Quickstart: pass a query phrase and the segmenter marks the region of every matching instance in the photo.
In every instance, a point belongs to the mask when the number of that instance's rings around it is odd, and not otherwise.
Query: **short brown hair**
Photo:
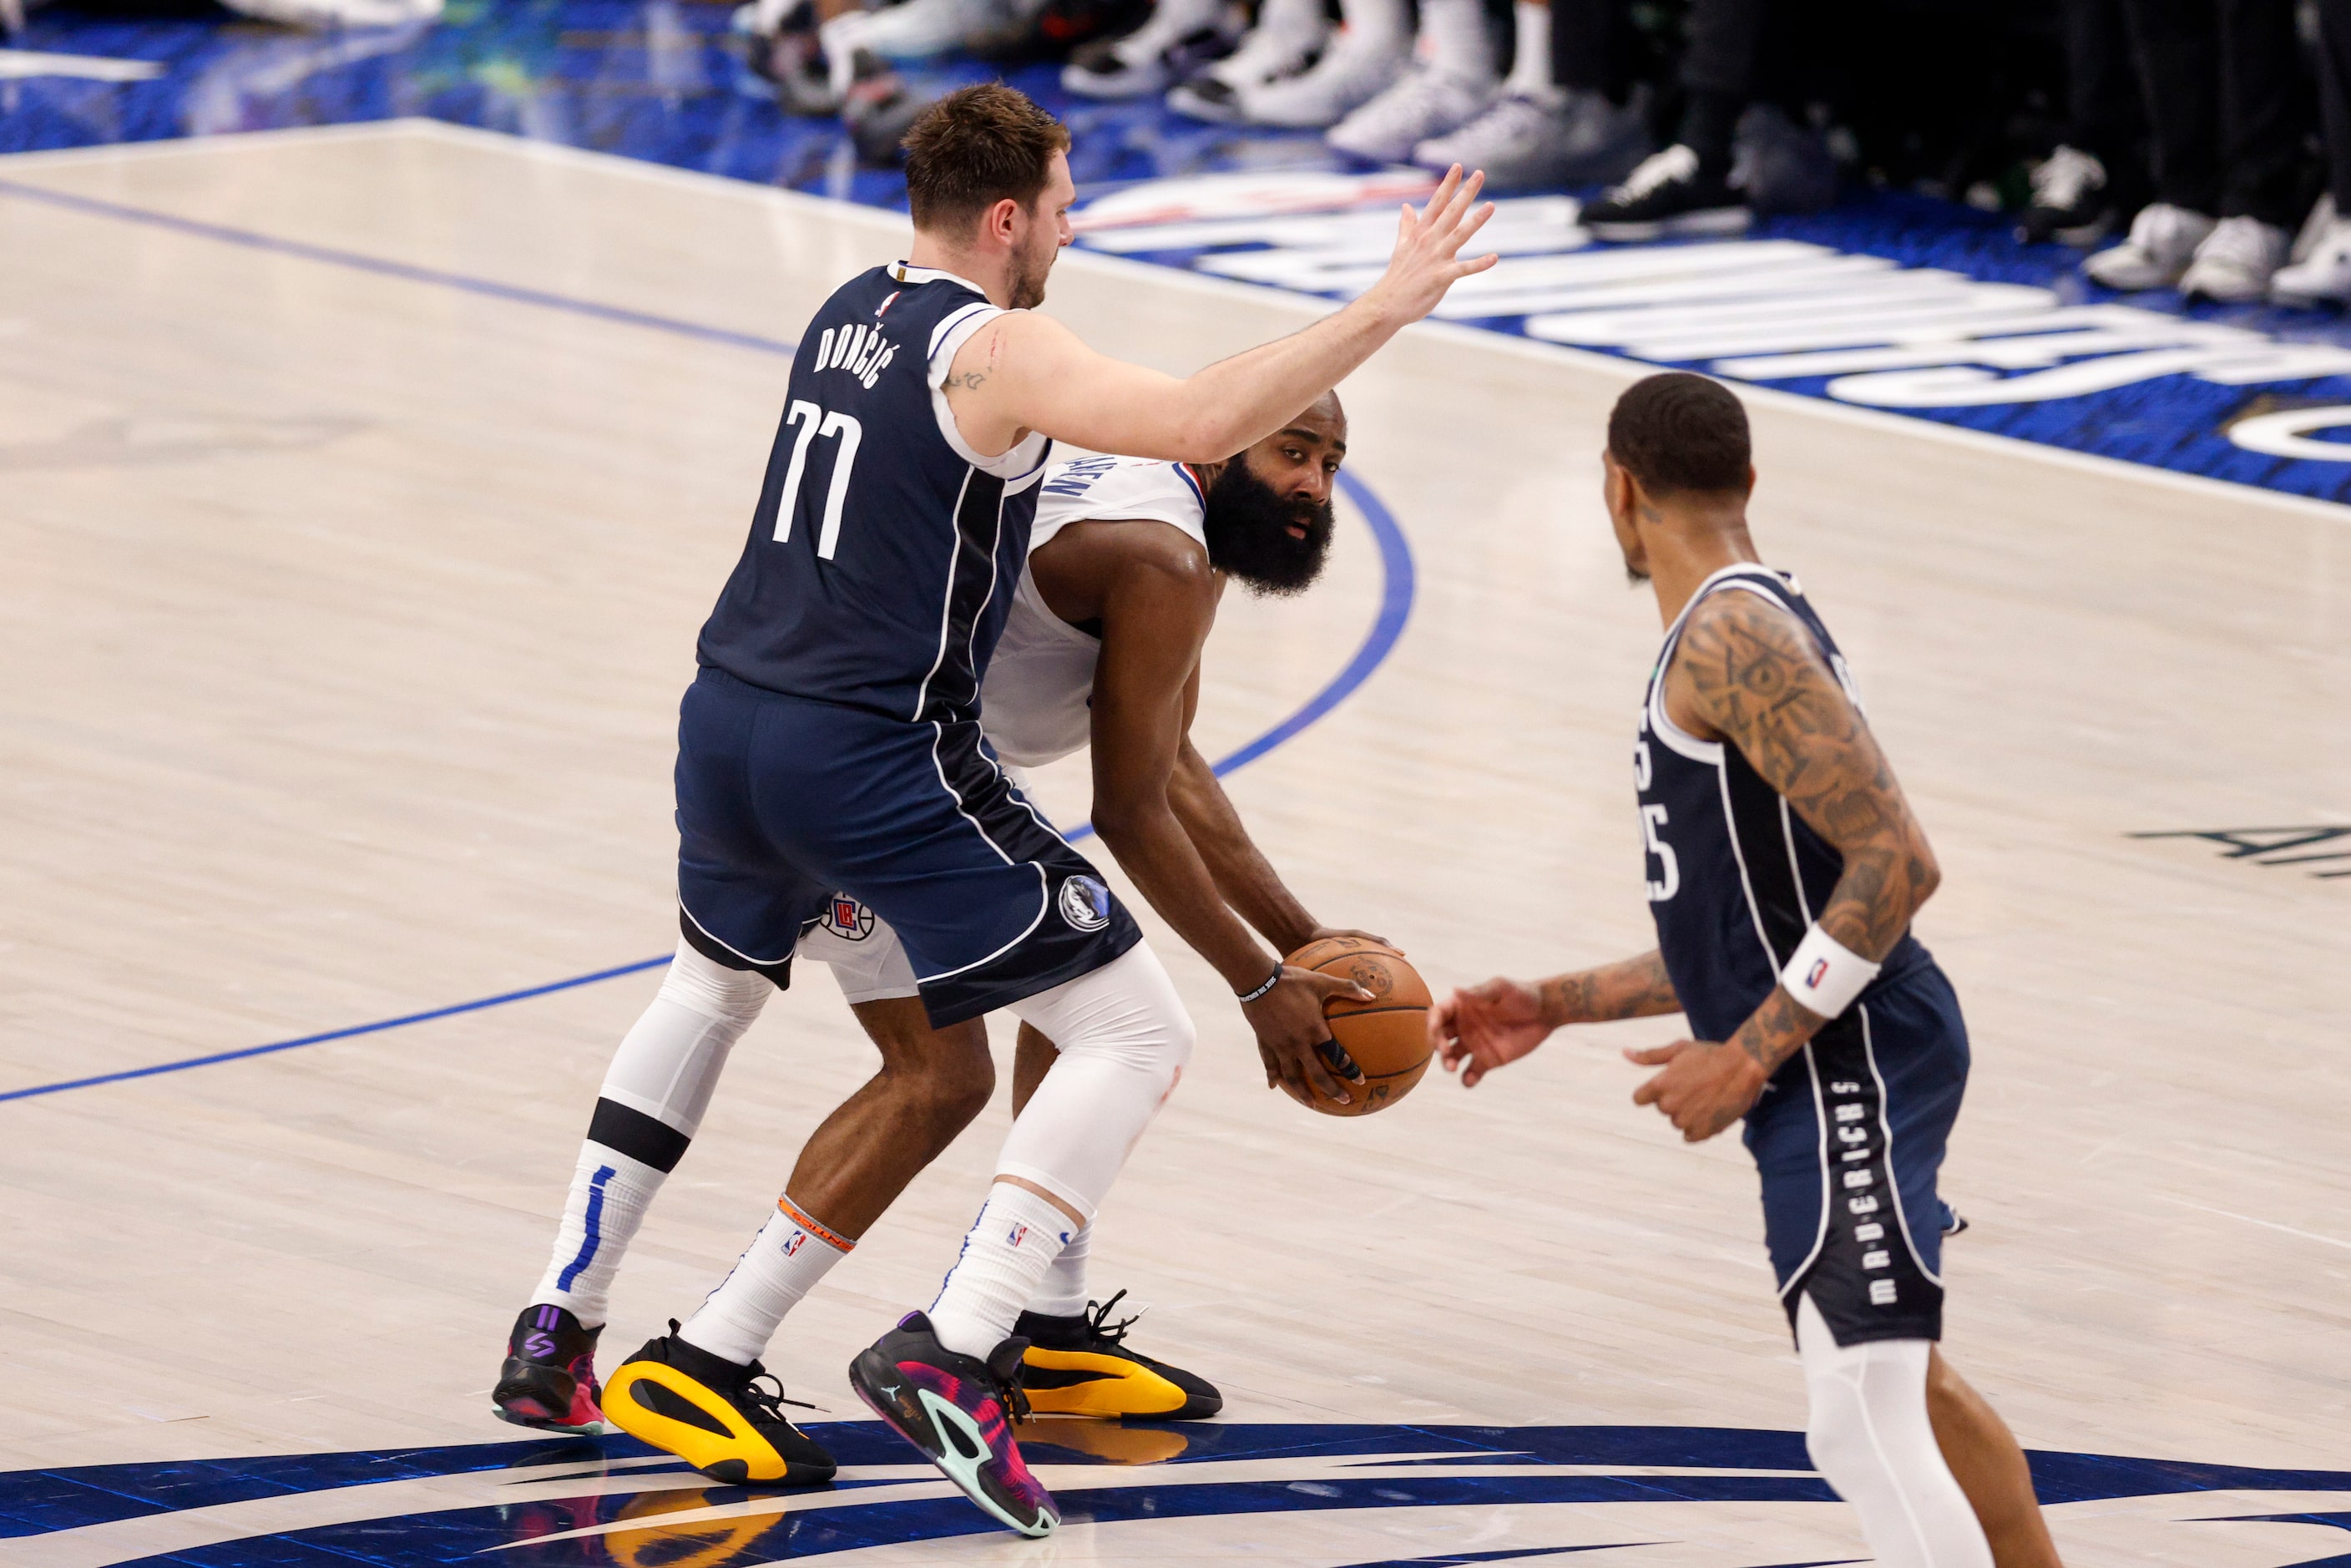
[[[1752,444],[1747,415],[1740,399],[1723,384],[1693,372],[1672,371],[1647,376],[1626,390],[1614,405],[1608,423],[1606,445],[1611,455],[1652,494],[1662,496],[1681,491],[1719,492],[1748,489]]]
[[[959,89],[933,104],[917,117],[903,138],[911,216],[917,230],[935,231],[967,225],[999,201],[1009,198],[1027,208],[1046,187],[1053,156],[1069,149],[1068,129],[1019,91],[1000,83],[989,82]]]

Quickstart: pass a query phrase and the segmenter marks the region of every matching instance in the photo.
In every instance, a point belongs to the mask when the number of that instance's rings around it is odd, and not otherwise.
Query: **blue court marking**
[[[285,1040],[131,1070],[0,1092],[1,1103],[176,1071],[371,1034],[532,998],[632,974],[669,963],[671,956],[664,955],[546,984],[407,1015]]]
[[[797,344],[408,264],[0,180],[0,192],[125,221],[142,223],[237,246],[623,324],[788,356]],[[1337,482],[1368,523],[1381,553],[1384,584],[1381,603],[1366,638],[1345,667],[1294,713],[1212,766],[1220,779],[1264,756],[1322,719],[1364,684],[1393,651],[1405,626],[1416,593],[1416,573],[1408,541],[1391,513],[1363,481],[1342,470]],[[110,1073],[0,1092],[3,1103],[182,1071],[371,1034],[527,999],[656,967],[671,961],[665,955],[516,991],[331,1031]],[[1063,835],[1072,843],[1093,834],[1092,823],[1081,824]]]
[[[85,214],[148,225],[243,247],[400,279],[441,287],[507,302],[528,305],[788,357],[797,349],[796,341],[773,339],[506,283],[172,214],[0,179],[0,193]]]

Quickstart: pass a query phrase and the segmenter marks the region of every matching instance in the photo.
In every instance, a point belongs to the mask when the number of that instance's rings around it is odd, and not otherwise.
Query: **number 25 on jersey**
[[[837,444],[816,551],[819,559],[831,559],[835,554],[846,495],[862,433],[859,421],[845,413],[825,411],[807,400],[793,400],[787,412],[786,424],[799,426],[788,468],[773,536],[776,542],[788,542],[811,445],[817,438],[837,438]]]

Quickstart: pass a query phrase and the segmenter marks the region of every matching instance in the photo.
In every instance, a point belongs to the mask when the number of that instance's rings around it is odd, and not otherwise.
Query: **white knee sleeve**
[[[1922,1339],[1878,1341],[1841,1348],[1808,1293],[1799,1302],[1796,1333],[1811,1405],[1806,1447],[1822,1474],[1855,1511],[1880,1568],[1993,1568],[1992,1555],[1978,1519],[1945,1461],[1928,1418],[1926,1385],[1931,1342]]]
[[[1081,1213],[1089,1222],[1143,1131],[1176,1083],[1196,1043],[1196,1030],[1161,963],[1140,943],[1112,964],[1014,1005],[1010,1009],[1055,1042],[1060,1055],[1012,1127],[997,1166],[998,1172],[1037,1184]]]
[[[726,968],[683,942],[653,1002],[626,1036],[609,1068],[600,1095],[654,1119],[690,1139],[697,1129],[732,1046],[758,1015],[774,986],[759,974]]]

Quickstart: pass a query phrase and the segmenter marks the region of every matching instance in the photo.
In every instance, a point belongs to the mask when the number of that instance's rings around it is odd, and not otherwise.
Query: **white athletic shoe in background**
[[[970,39],[1006,26],[1012,18],[1007,0],[906,0],[901,4],[864,15],[857,41],[881,58],[894,61],[924,60],[955,51]]]
[[[2239,303],[2267,298],[2273,277],[2286,262],[2294,241],[2284,229],[2248,216],[2224,218],[2196,249],[2192,261],[2179,279],[2179,287],[2187,298]]]
[[[1324,129],[1338,122],[1355,108],[1378,95],[1402,76],[1410,62],[1411,44],[1405,39],[1368,40],[1344,30],[1311,68],[1295,77],[1238,89],[1235,94],[1241,119],[1249,123],[1281,128]]]
[[[1431,65],[1416,66],[1378,95],[1355,108],[1328,131],[1326,141],[1334,148],[1358,157],[1389,163],[1407,160],[1421,142],[1457,130],[1477,117],[1493,102],[1499,89],[1494,80],[1474,78]]]
[[[1616,106],[1597,91],[1549,92],[1543,96],[1509,92],[1456,131],[1422,141],[1412,152],[1412,162],[1440,172],[1457,163],[1466,170],[1484,170],[1490,191],[1557,184],[1612,183],[1622,180],[1656,149],[1643,116],[1635,108]]]
[[[1311,68],[1328,45],[1331,30],[1318,12],[1301,22],[1288,26],[1278,22],[1261,25],[1246,35],[1238,49],[1168,92],[1167,107],[1188,117],[1218,123],[1238,123],[1242,119],[1240,92],[1297,77]]]
[[[226,9],[257,19],[305,30],[329,31],[345,28],[390,27],[438,19],[444,9],[444,0],[222,0]]]
[[[2091,256],[2083,265],[2085,274],[2098,284],[2122,292],[2167,287],[2179,281],[2194,258],[2198,248],[2219,225],[2209,215],[2158,202],[2143,208],[2133,220],[2128,236],[2123,243]]]
[[[1064,89],[1079,96],[1113,100],[1133,99],[1161,92],[1190,78],[1209,62],[1232,51],[1238,35],[1230,13],[1221,0],[1163,0],[1142,27],[1117,39],[1084,46],[1074,54],[1061,76]]]
[[[2289,305],[2351,304],[2351,219],[2335,218],[2304,244],[2297,246],[2299,259],[2275,272],[2271,280],[2271,295],[2278,303]]]

